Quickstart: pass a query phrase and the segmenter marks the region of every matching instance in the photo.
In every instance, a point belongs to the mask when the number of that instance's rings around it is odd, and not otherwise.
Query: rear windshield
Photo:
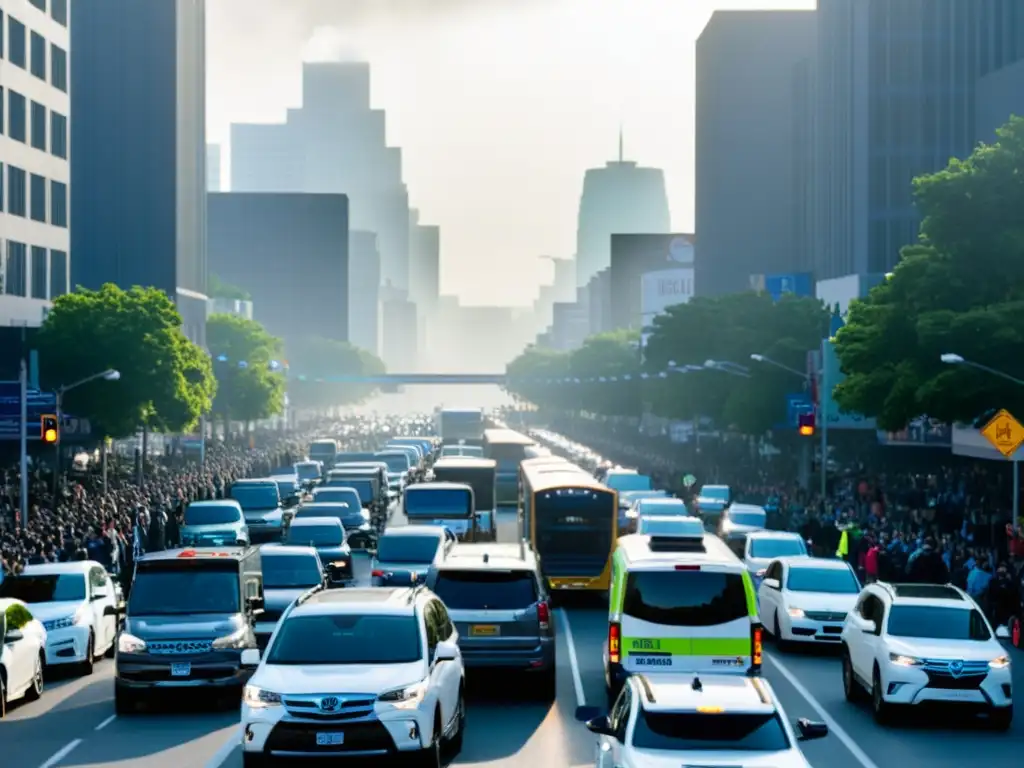
[[[280,502],[279,490],[276,483],[269,482],[261,485],[236,484],[232,486],[230,494],[231,498],[239,502],[243,510],[259,510],[274,509],[278,507]]]
[[[329,517],[341,520],[355,516],[360,516],[361,509],[355,510],[350,510],[348,505],[342,502],[336,502],[332,503],[322,502],[325,506],[312,506],[300,507],[294,516],[298,519],[317,517]]]
[[[891,609],[887,627],[889,635],[899,637],[958,640],[986,641],[991,638],[991,634],[981,614],[975,609],[928,606],[897,606]]]
[[[292,544],[318,546],[338,546],[344,541],[344,532],[339,526],[315,525],[292,525],[288,532],[288,542]]]
[[[514,610],[526,608],[537,602],[536,582],[532,573],[528,571],[465,571],[443,570],[438,575],[434,591],[450,610]]]
[[[634,571],[627,576],[623,613],[640,620],[663,625],[704,627],[724,624],[748,616],[745,590],[741,574],[703,571]]]
[[[398,536],[385,536],[379,538],[377,560],[380,562],[426,564],[433,562],[439,546],[439,537],[432,535],[416,536],[412,535]]]
[[[652,482],[650,477],[638,474],[620,473],[608,475],[605,481],[606,485],[615,490],[620,492],[625,491],[645,491],[652,490]]]
[[[0,584],[0,597],[18,599],[29,604],[68,601],[83,601],[86,597],[86,580],[84,574],[55,574],[51,575],[27,575],[5,578]]]
[[[230,505],[202,506],[191,505],[185,509],[184,523],[189,526],[220,525],[236,523],[241,521],[241,515],[238,509]]]
[[[704,751],[731,751],[776,752],[790,749],[790,743],[779,717],[774,713],[742,714],[709,714],[670,712],[662,713],[651,712],[641,708],[634,729],[633,746],[638,749],[663,750],[677,752]]]
[[[735,512],[731,511],[727,513],[729,522],[739,525],[753,527],[764,527],[766,522],[766,514],[762,512],[747,512],[739,511]]]
[[[350,479],[345,478],[333,481],[329,481],[352,489],[356,491],[359,497],[361,504],[370,504],[374,499],[374,490],[372,481],[368,480]]]
[[[837,570],[831,569],[791,568],[789,572],[786,588],[794,592],[812,592],[834,594],[856,594],[860,592],[860,587],[852,572],[848,569]]]
[[[375,459],[382,461],[387,464],[388,471],[394,473],[407,471],[410,467],[410,461],[409,456],[403,452],[397,453],[377,454]]]
[[[781,557],[808,554],[803,539],[791,538],[783,538],[781,539],[754,539],[750,541],[750,556],[759,559],[772,559]]]
[[[358,506],[362,503],[358,493],[355,489],[348,487],[343,488],[338,487],[336,488],[319,488],[313,491],[313,499],[315,503],[330,503],[332,502],[353,504]]]
[[[328,665],[405,664],[419,660],[422,656],[419,629],[416,619],[410,616],[395,616],[343,614],[339,615],[317,615],[294,617],[284,621],[268,654],[267,663],[273,665]]]
[[[307,555],[300,555],[296,554],[268,556],[264,554],[261,562],[263,573],[264,587],[280,589],[310,587],[321,583],[319,559],[311,554]]]
[[[499,471],[517,471],[520,463],[527,458],[526,453],[527,445],[517,444],[505,444],[498,443],[488,445],[486,451],[488,458],[495,460]]]
[[[473,499],[471,494],[464,490],[438,488],[407,491],[404,502],[404,510],[408,516],[435,516],[439,513],[455,514],[469,517],[473,510]]]
[[[319,464],[309,463],[301,463],[295,465],[296,472],[300,480],[305,481],[318,479],[321,475],[321,467]]]

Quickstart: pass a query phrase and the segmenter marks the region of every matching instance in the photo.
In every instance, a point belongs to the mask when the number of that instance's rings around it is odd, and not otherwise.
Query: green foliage
[[[1024,378],[1024,221],[1019,214],[1024,207],[1024,119],[1015,117],[999,131],[997,143],[979,146],[967,160],[953,159],[945,170],[914,179],[915,200],[922,215],[921,243],[905,247],[894,272],[865,299],[852,304],[845,327],[837,334],[836,351],[845,377],[833,394],[841,408],[875,417],[882,428],[898,430],[920,414],[951,422],[970,422],[988,409],[1005,407],[1024,417],[1024,388],[970,366],[942,364],[940,356],[947,353]]]
[[[377,386],[339,381],[341,377],[383,375],[386,371],[384,363],[372,353],[348,343],[319,337],[305,337],[288,343],[288,359],[292,374],[289,383],[289,397],[294,406],[300,408],[325,408],[359,403],[369,398],[378,390]]]
[[[5,612],[6,624],[6,631],[19,630],[26,626],[32,619],[32,615],[26,607],[17,603],[13,603],[7,607]]]
[[[209,274],[207,282],[207,293],[212,298],[219,298],[233,300],[251,301],[251,295],[241,287],[236,286],[222,282],[215,274]]]
[[[214,361],[214,370],[218,384],[217,394],[213,404],[214,414],[228,420],[250,422],[272,417],[283,412],[286,383],[283,371],[270,369],[271,360],[281,361],[283,349],[282,340],[271,335],[256,321],[230,314],[214,314],[207,319],[207,344]],[[218,361],[222,355],[227,361]]]
[[[108,283],[98,291],[80,290],[57,298],[36,339],[40,355],[42,379],[46,388],[57,389],[111,368],[121,373],[118,381],[97,380],[68,391],[62,405],[66,412],[85,416],[100,424],[108,437],[120,437],[134,433],[143,422],[152,429],[173,432],[188,432],[210,408],[216,386],[208,356],[183,333],[181,318],[172,301],[159,289],[135,287],[127,291]]]
[[[571,410],[588,410],[610,415],[638,415],[646,402],[655,413],[671,418],[692,419],[697,413],[750,434],[760,434],[786,419],[786,394],[801,390],[800,378],[775,366],[751,362],[750,354],[761,354],[799,371],[806,369],[806,352],[817,347],[827,330],[829,314],[817,299],[786,297],[776,303],[767,295],[748,293],[711,298],[697,298],[688,303],[670,307],[667,312],[654,318],[644,352],[644,366],[640,366],[637,334],[621,331],[592,337],[571,355],[530,348],[507,367],[512,392],[536,403]],[[703,367],[709,359],[751,367],[750,379]],[[531,379],[558,378],[582,379],[580,383],[548,385]],[[677,369],[662,379],[659,373]],[[602,377],[607,381],[585,382]]]

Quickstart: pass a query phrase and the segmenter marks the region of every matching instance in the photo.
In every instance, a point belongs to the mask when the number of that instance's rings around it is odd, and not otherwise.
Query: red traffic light
[[[798,415],[798,431],[801,436],[813,436],[816,428],[815,416],[812,412]]]
[[[43,441],[50,444],[58,443],[59,437],[59,429],[57,415],[43,415],[41,418],[41,431],[40,436]]]

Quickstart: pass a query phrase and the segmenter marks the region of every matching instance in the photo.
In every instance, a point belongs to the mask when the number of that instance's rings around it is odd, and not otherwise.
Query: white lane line
[[[563,630],[565,634],[577,706],[582,707],[586,705],[583,686],[573,637],[571,628],[567,614],[564,609],[558,608],[555,612],[559,617],[561,621]]]
[[[39,767],[42,768],[52,768],[62,761],[65,757],[82,743],[82,739],[75,739],[66,745],[52,756]]]
[[[117,719],[117,714],[110,716],[101,723],[94,728],[94,731],[99,731],[103,729]]]
[[[231,756],[240,745],[241,741],[242,731],[241,724],[238,728],[233,730],[232,734],[228,739],[206,764],[204,768],[220,768]]]
[[[776,658],[766,654],[766,658],[772,663],[791,685],[807,702],[817,714],[829,727],[829,732],[838,738],[863,768],[878,768],[877,764],[865,753],[851,736],[829,714],[825,708],[784,664]]]

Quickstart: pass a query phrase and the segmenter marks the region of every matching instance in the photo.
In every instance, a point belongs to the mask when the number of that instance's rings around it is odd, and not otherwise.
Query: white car
[[[7,703],[22,697],[34,701],[41,697],[44,685],[43,674],[45,659],[46,632],[41,623],[33,617],[31,611],[23,601],[13,598],[0,598],[0,674],[0,719],[5,715]],[[16,628],[7,617],[19,612],[28,621]]]
[[[740,766],[782,768],[810,768],[797,743],[828,735],[827,724],[801,719],[795,731],[766,679],[739,674],[710,675],[695,677],[691,674],[664,673],[654,676],[630,675],[607,716],[594,716],[595,708],[580,707],[577,714],[598,737],[595,753],[595,768],[677,768],[681,766]]]
[[[966,593],[953,585],[899,584],[874,583],[864,588],[842,631],[842,663],[844,692],[848,701],[857,701],[865,691],[870,694],[873,713],[878,722],[888,721],[896,707],[939,702],[987,713],[991,724],[999,730],[1008,730],[1013,719],[1011,660],[982,611]]]
[[[94,659],[114,653],[119,621],[119,598],[111,579],[102,565],[94,561],[71,562],[28,565],[19,576],[8,578],[0,587],[0,595],[19,598],[29,605],[34,615],[46,629],[46,664],[52,666],[68,664],[78,665],[83,674],[92,674]]]
[[[857,601],[861,586],[851,566],[843,560],[799,556],[790,558],[781,558],[770,563],[758,588],[759,621],[775,639],[780,648],[791,642],[801,642],[838,645],[846,617]]]
[[[400,751],[403,765],[440,767],[443,754],[460,752],[465,727],[464,670],[457,633],[443,603],[423,586],[411,588],[365,588],[311,591],[298,600],[283,614],[261,661],[257,650],[243,651],[242,662],[259,664],[244,691],[241,713],[243,765],[252,768],[276,757],[383,757]]]
[[[802,536],[798,533],[781,531],[773,531],[765,530],[748,534],[745,541],[743,559],[748,571],[759,580],[764,578],[766,569],[774,559],[804,555],[808,554],[806,543]]]

